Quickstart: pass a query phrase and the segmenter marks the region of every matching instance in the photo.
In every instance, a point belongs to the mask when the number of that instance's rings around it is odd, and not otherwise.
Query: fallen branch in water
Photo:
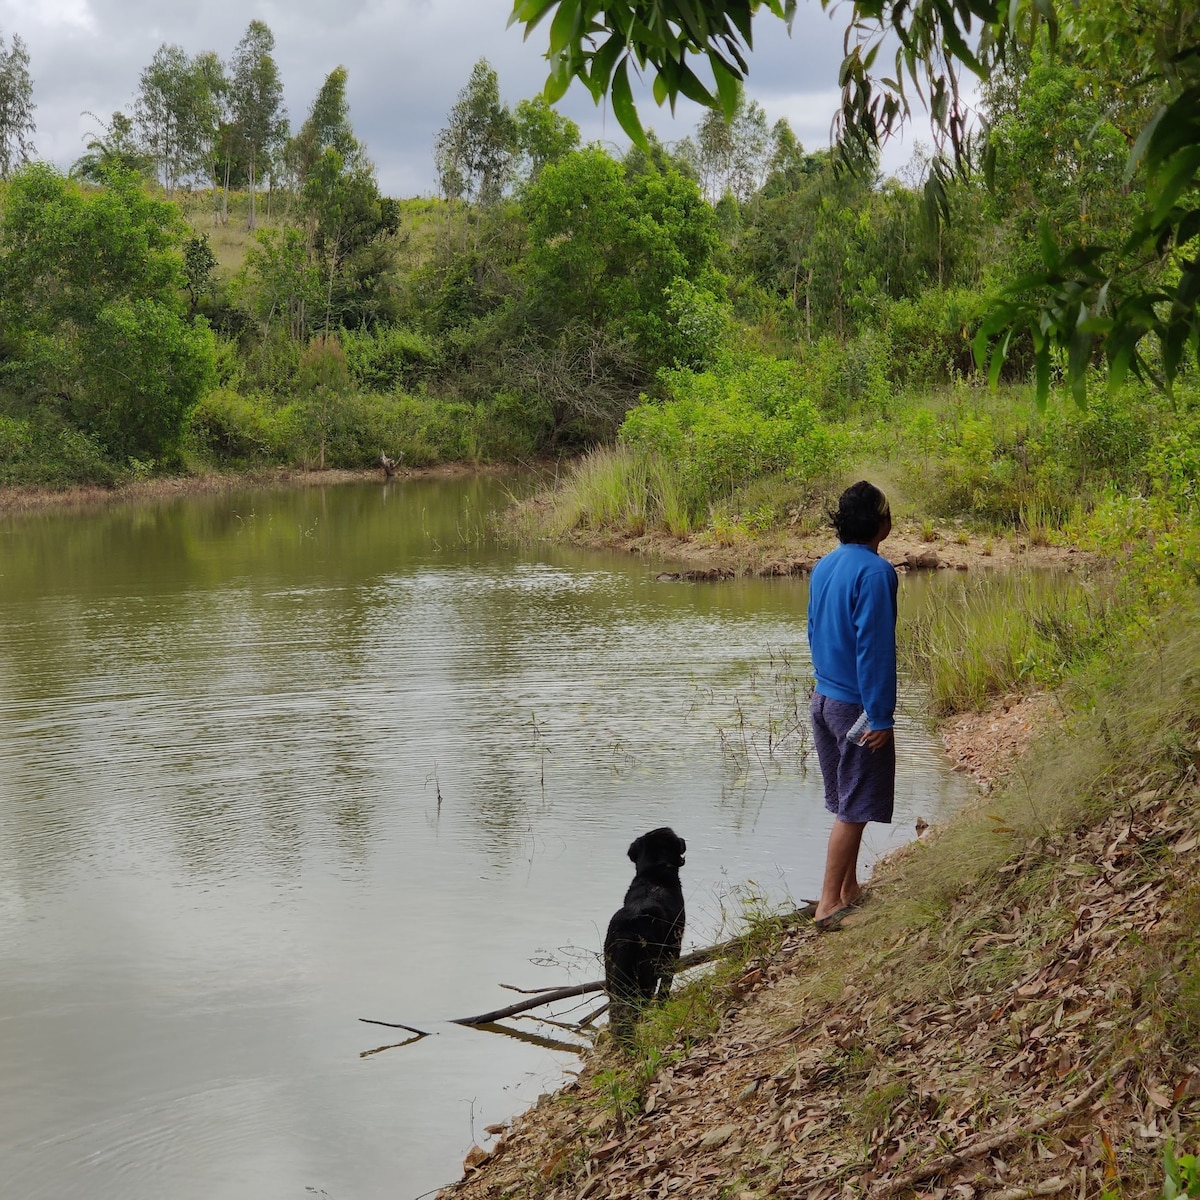
[[[514,1016],[532,1009],[561,1000],[597,992],[604,989],[604,981],[596,981],[537,993],[527,1000],[517,1002],[503,1008],[474,1016],[451,1019],[451,1023],[469,1026],[490,1024],[507,1017]]]
[[[606,984],[601,980],[576,985],[534,992],[504,984],[505,989],[529,995],[529,999],[473,1016],[450,1019],[450,1023],[466,1026],[487,1025],[562,1000],[603,991]],[[738,936],[716,945],[694,951],[680,957],[676,970],[683,971],[744,950],[753,945],[762,935],[751,933]],[[810,903],[775,919],[783,927],[799,920],[811,919],[816,909],[815,903]],[[404,1029],[417,1033],[423,1032],[406,1025],[360,1018],[363,1022]]]
[[[402,1023],[390,1022],[366,1018],[359,1018],[360,1022],[383,1026],[385,1027],[402,1029],[416,1035],[420,1038],[430,1036],[430,1033]]]

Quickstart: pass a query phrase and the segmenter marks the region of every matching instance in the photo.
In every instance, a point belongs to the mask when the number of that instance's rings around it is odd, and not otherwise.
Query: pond
[[[700,584],[659,581],[654,563],[548,546],[517,550],[490,537],[487,516],[508,500],[513,481],[419,479],[213,496],[12,519],[0,526],[0,1146],[7,1195],[29,1200],[409,1199],[456,1178],[471,1143],[557,1085],[577,1061],[571,1050],[446,1024],[446,1020],[513,1002],[501,984],[543,988],[598,978],[602,932],[632,873],[625,849],[637,834],[668,823],[686,838],[687,949],[721,938],[754,893],[776,904],[816,895],[829,825],[806,732],[805,579],[795,578]],[[897,727],[901,753],[896,824],[868,829],[868,860],[910,837],[917,817],[936,820],[969,793],[921,722],[921,697],[906,690]],[[435,1035],[397,1049],[404,1032],[361,1023],[361,1017],[412,1024]],[[933,582],[902,579],[902,615]],[[528,1021],[515,1028],[570,1038]]]

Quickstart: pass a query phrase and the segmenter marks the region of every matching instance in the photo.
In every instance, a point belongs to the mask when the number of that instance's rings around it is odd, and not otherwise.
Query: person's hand
[[[866,736],[862,744],[873,751],[881,748],[887,744],[893,737],[893,729],[889,728],[880,730],[872,730]]]

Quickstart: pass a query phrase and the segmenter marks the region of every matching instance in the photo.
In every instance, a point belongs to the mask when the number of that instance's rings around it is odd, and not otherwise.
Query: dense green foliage
[[[1040,262],[1012,285],[979,329],[974,350],[999,374],[1017,336],[1032,343],[1040,402],[1049,396],[1053,361],[1062,355],[1072,392],[1082,404],[1092,357],[1101,351],[1116,385],[1130,372],[1171,388],[1186,358],[1200,358],[1200,260],[1191,244],[1200,231],[1200,41],[1200,12],[1185,5],[1131,10],[1110,0],[1080,0],[1060,7],[1051,0],[963,0],[952,7],[941,0],[853,0],[840,72],[842,157],[856,171],[910,115],[910,94],[918,95],[959,172],[971,166],[970,110],[960,95],[959,75],[965,69],[993,88],[990,119],[1002,113],[994,94],[1014,69],[1041,93],[1042,117],[1057,120],[1057,155],[1043,156],[1043,175],[1050,187],[1073,175],[1084,220],[1098,174],[1123,156],[1146,190],[1126,229],[1103,223],[1062,240],[1052,218],[1039,222]],[[657,104],[683,95],[735,117],[756,15],[767,13],[792,24],[796,0],[648,0],[635,4],[594,0],[516,0],[510,19],[530,31],[550,16],[546,56],[552,66],[545,92],[556,99],[578,78],[599,102],[608,95],[619,121],[638,145],[649,145],[632,95],[629,68],[650,74]],[[932,204],[949,211],[950,160],[939,155],[925,189]],[[1076,73],[1051,66],[1052,81],[1034,79],[1046,49],[1062,50]],[[982,149],[987,166],[1006,147],[1002,117]],[[875,75],[875,61],[890,40],[896,50],[891,75]],[[696,64],[708,68],[711,85],[695,73]],[[1035,156],[1042,147],[1018,134]]]
[[[174,206],[148,196],[134,176],[111,175],[105,188],[87,194],[45,166],[37,165],[20,170],[8,188],[0,234],[0,318],[3,383],[11,398],[6,431],[17,447],[9,468],[18,479],[46,458],[49,472],[85,477],[105,463],[176,464],[184,418],[212,381],[216,354],[206,323],[188,319],[183,259],[178,250],[186,230]]]

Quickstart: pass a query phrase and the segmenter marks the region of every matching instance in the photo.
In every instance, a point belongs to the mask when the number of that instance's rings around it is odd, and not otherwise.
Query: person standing
[[[807,631],[816,682],[811,706],[814,739],[823,779],[826,807],[835,817],[828,845],[821,895],[815,913],[815,926],[824,932],[836,929],[862,898],[856,872],[862,837],[867,822],[892,822],[895,776],[894,713],[897,693],[896,634],[898,580],[894,567],[877,552],[893,528],[889,504],[882,490],[863,480],[844,491],[831,518],[840,544],[816,564],[810,578]],[[846,735],[865,712],[868,729],[861,744]]]

